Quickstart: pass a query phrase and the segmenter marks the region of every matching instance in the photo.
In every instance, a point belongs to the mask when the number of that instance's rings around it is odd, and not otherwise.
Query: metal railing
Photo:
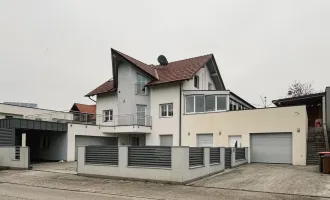
[[[85,149],[86,150],[85,155],[85,163],[88,164],[97,164],[114,165],[118,165],[118,146],[97,146],[91,145],[93,146],[86,146]]]
[[[128,147],[128,166],[133,166],[154,167],[162,167],[171,168],[171,155],[172,157],[171,147],[161,146],[131,146],[133,147]]]
[[[220,163],[220,148],[218,147],[214,147],[210,148],[210,164]]]
[[[36,115],[25,116],[26,119],[45,121],[60,122],[75,123],[88,125],[111,126],[111,127],[120,126],[133,126],[131,125],[141,126],[152,127],[152,117],[148,115],[131,114],[119,115],[101,115],[85,113],[75,112],[63,112],[59,113],[57,112],[55,113],[48,113]]]

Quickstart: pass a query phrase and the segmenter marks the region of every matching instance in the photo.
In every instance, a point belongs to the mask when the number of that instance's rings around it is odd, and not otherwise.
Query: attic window
[[[194,87],[199,89],[199,76],[195,75],[194,78]]]

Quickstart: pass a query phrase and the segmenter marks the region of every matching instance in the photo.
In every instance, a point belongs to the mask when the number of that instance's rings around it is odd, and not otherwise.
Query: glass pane
[[[186,99],[186,113],[189,113],[194,112],[194,96],[187,96]]]
[[[161,116],[166,116],[166,114],[167,110],[165,109],[167,109],[166,106],[167,105],[161,105]]]
[[[204,100],[204,96],[195,96],[195,112],[203,112],[205,111],[204,107],[205,109]]]
[[[173,104],[168,104],[168,116],[173,116]]]
[[[218,96],[217,99],[217,110],[226,110],[227,104],[226,99],[227,101],[227,98],[223,96]]]
[[[208,111],[215,111],[215,96],[211,95],[207,95],[209,96],[205,96],[205,110]]]

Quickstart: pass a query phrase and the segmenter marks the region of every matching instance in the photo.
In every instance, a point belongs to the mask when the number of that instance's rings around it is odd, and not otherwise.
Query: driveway
[[[227,172],[192,183],[191,185],[196,186],[237,190],[265,192],[287,194],[295,194],[317,196],[330,197],[330,175],[323,175],[318,172],[318,166],[300,166],[282,165],[260,164],[248,164],[232,169]]]
[[[32,170],[48,172],[62,173],[71,174],[77,174],[76,170],[77,166],[77,162],[45,162],[43,163],[38,163],[32,164]]]

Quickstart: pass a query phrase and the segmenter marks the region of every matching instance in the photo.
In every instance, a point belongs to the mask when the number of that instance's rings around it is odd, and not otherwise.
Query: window
[[[217,96],[217,110],[227,110],[227,98],[224,96]]]
[[[227,110],[227,96],[213,95],[192,95],[190,96],[186,96],[186,103],[185,105],[186,113],[192,113],[207,112],[222,111]]]
[[[216,104],[215,100],[215,96],[211,95],[207,95],[209,96],[205,96],[205,111],[207,112],[211,111],[215,111],[215,104]]]
[[[147,106],[145,105],[137,105],[137,124],[140,125],[146,125],[146,110]]]
[[[148,93],[147,87],[144,86],[147,84],[147,79],[141,75],[139,74],[137,74],[136,89],[136,94],[139,95],[147,95]]]
[[[112,109],[110,110],[104,110],[103,112],[103,116],[104,118],[103,117],[104,120],[102,121],[107,122],[114,120],[113,119],[113,110]]]
[[[173,116],[173,103],[168,103],[170,104],[161,104],[160,107],[160,116],[163,117],[169,117]]]
[[[194,86],[195,88],[199,88],[199,76],[195,75],[197,76],[194,76]]]
[[[194,96],[187,96],[186,99],[186,113],[193,113],[194,111]]]
[[[204,105],[205,107],[205,101],[204,103],[205,97],[201,95],[198,96],[195,96],[195,112],[205,112]]]

